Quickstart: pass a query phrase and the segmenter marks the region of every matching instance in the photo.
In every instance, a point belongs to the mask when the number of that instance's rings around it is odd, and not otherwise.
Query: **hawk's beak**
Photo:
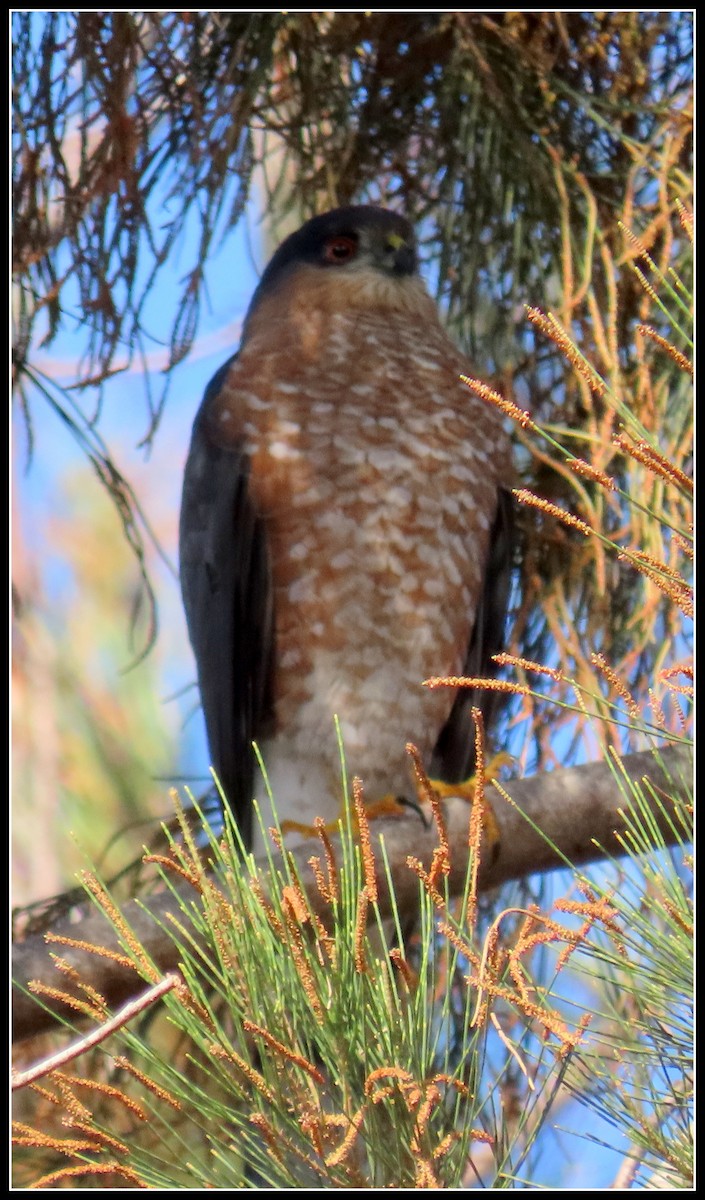
[[[406,241],[400,234],[390,233],[385,237],[384,256],[384,264],[386,269],[397,275],[413,274],[416,269],[416,252],[413,244]]]

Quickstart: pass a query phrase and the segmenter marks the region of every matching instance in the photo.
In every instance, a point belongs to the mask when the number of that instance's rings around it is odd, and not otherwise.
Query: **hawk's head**
[[[417,259],[415,237],[410,223],[401,215],[373,206],[361,205],[340,208],[314,217],[284,241],[268,264],[253,298],[248,316],[270,295],[300,281],[304,280],[312,299],[317,295],[322,308],[337,308],[337,297],[344,296],[345,307],[409,309],[426,308],[428,296],[417,274]]]

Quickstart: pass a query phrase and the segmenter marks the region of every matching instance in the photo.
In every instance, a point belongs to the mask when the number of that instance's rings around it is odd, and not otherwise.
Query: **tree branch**
[[[485,791],[499,827],[500,844],[492,860],[481,864],[479,886],[484,891],[508,881],[570,864],[577,865],[625,853],[619,837],[627,831],[623,812],[630,807],[628,783],[621,789],[609,764],[602,762],[574,768],[565,768],[503,785],[511,803],[491,784]],[[620,761],[627,780],[648,781],[645,790],[659,844],[672,845],[689,837],[682,825],[682,815],[671,798],[681,801],[687,796],[692,773],[692,755],[688,748],[671,746],[660,750],[658,758],[649,752],[626,755]],[[26,991],[31,979],[67,991],[66,976],[57,971],[43,934],[32,934],[13,948],[13,1039],[19,1040],[50,1028],[60,1016],[76,1019],[76,1013],[60,1001],[39,1000]],[[432,822],[426,828],[414,811],[400,815],[376,819],[371,824],[373,850],[383,838],[393,877],[397,907],[402,915],[412,917],[418,896],[418,877],[406,865],[411,854],[428,868],[439,837]],[[164,972],[178,965],[178,950],[168,933],[170,914],[180,915],[180,903],[193,901],[193,890],[185,887],[182,896],[167,892],[123,905],[123,915],[158,968]],[[60,946],[61,957],[113,1005],[133,996],[144,984],[133,970],[84,950]],[[104,915],[86,901],[86,909],[64,914],[55,924],[52,932],[120,952],[116,933]],[[467,871],[468,804],[460,798],[450,798],[443,804],[451,853],[450,891],[461,889]],[[314,908],[321,911],[323,903],[307,860],[322,849],[317,839],[293,850],[302,880]],[[379,902],[383,913],[391,911],[384,877],[379,878]]]

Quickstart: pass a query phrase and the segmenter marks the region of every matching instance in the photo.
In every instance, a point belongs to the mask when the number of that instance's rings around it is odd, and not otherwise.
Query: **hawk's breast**
[[[362,774],[370,796],[403,789],[408,779],[404,743],[411,738],[428,758],[452,705],[452,693],[422,688],[424,677],[462,672],[481,587],[498,484],[509,451],[497,412],[467,389],[457,377],[470,368],[443,331],[432,308],[433,320],[409,312],[313,311],[253,325],[222,389],[211,420],[228,435],[240,437],[251,464],[250,489],[266,526],[274,583],[275,645],[274,693],[277,760],[290,756],[292,769],[313,756],[337,798],[341,773],[332,716],[340,718],[349,771]]]

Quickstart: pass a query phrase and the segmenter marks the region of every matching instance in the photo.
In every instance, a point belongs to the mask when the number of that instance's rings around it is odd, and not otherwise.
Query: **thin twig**
[[[20,1073],[13,1072],[12,1083],[13,1091],[22,1088],[57,1069],[63,1067],[90,1049],[104,1041],[107,1037],[126,1024],[134,1017],[150,1006],[181,982],[181,976],[176,973],[169,973],[140,996],[128,1002],[114,1016],[91,1032],[55,1054]]]

